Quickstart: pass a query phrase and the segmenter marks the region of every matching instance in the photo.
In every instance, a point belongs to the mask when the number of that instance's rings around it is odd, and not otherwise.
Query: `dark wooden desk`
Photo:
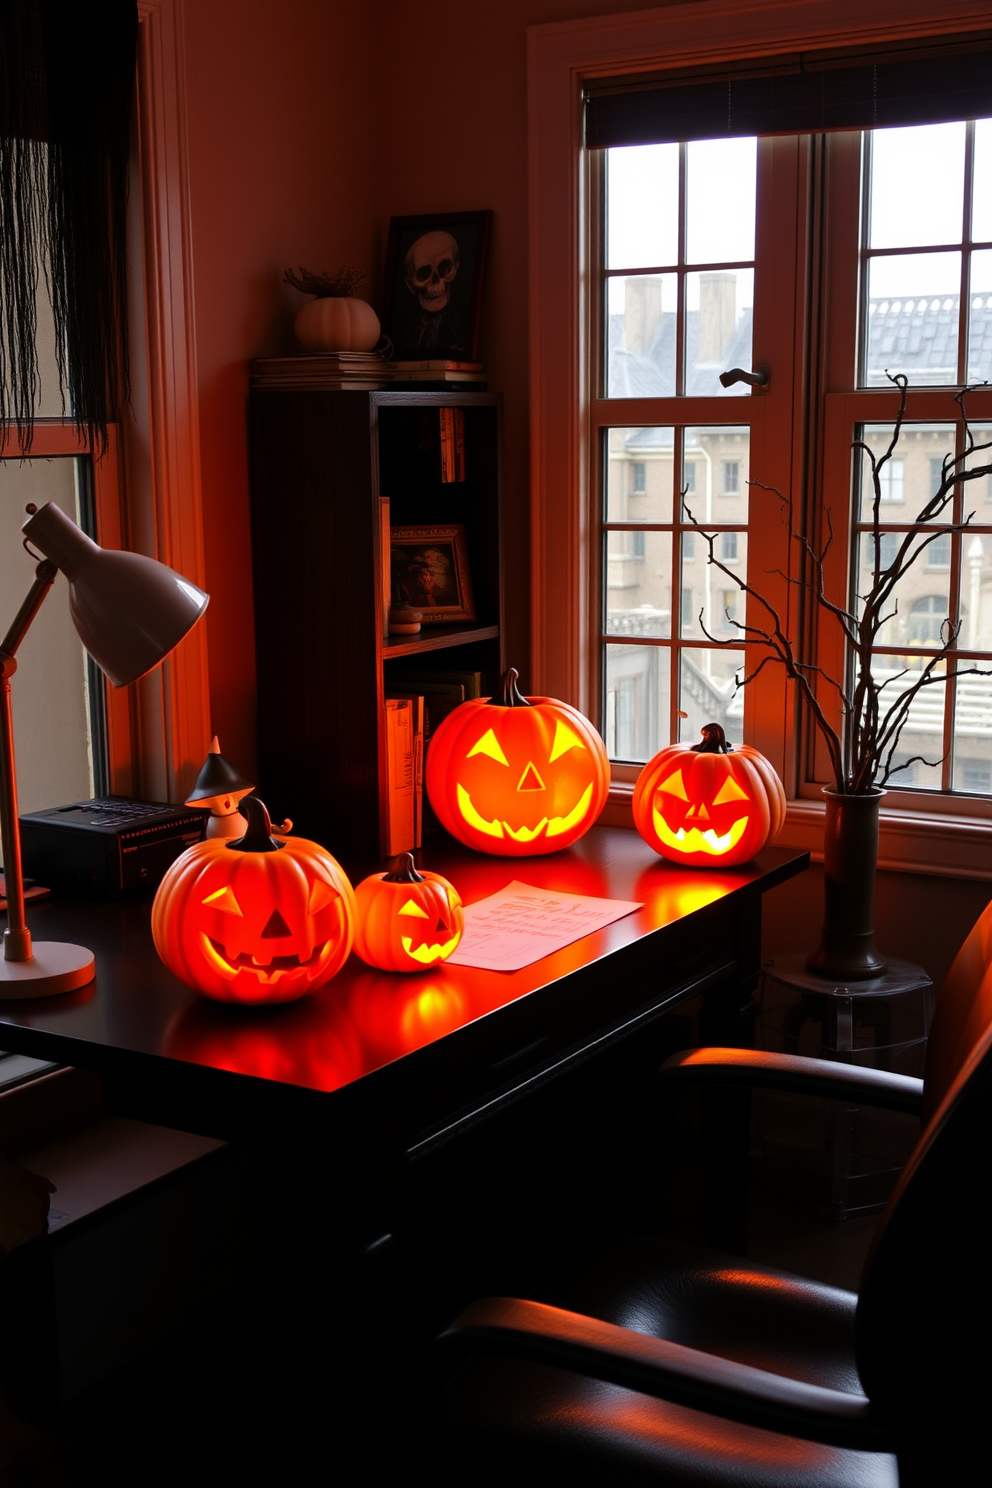
[[[684,1001],[703,993],[715,1013],[707,1037],[733,1041],[735,1012],[751,994],[760,964],[761,894],[805,869],[808,854],[772,848],[741,868],[708,872],[681,870],[661,861],[632,831],[597,826],[571,851],[519,860],[485,857],[452,844],[424,855],[425,863],[449,876],[469,904],[515,879],[568,892],[643,901],[645,908],[515,974],[452,967],[406,976],[377,973],[353,956],[342,972],[320,992],[284,1007],[252,1012],[214,1004],[185,988],[156,958],[149,929],[149,898],[106,901],[60,896],[30,908],[29,924],[37,938],[79,941],[95,950],[98,976],[89,987],[51,1000],[0,1004],[0,1048],[101,1071],[116,1111],[217,1137],[253,1139],[304,1130],[321,1137],[377,1132],[391,1147],[415,1155],[642,1029]]]

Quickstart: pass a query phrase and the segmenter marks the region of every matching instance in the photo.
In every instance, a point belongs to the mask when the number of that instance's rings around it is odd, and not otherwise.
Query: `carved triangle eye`
[[[689,801],[685,788],[681,771],[677,771],[659,784],[657,788],[659,792],[673,795],[684,801]]]
[[[508,767],[508,762],[492,728],[490,728],[468,752],[466,759],[478,754],[484,754],[501,764]]]
[[[555,737],[548,762],[553,762],[562,755],[572,748],[585,749],[585,745],[571,727],[560,719],[556,723]]]
[[[320,878],[316,878],[313,882],[311,889],[308,906],[308,914],[314,915],[339,898],[338,892]]]
[[[402,906],[398,912],[401,915],[413,916],[414,917],[428,918],[427,913],[411,899]]]
[[[225,886],[206,897],[202,902],[211,907],[236,916],[243,917],[243,913],[233,892],[229,886]]]
[[[713,805],[721,805],[732,801],[749,799],[747,792],[742,789],[733,778],[728,776],[717,795],[713,799]]]

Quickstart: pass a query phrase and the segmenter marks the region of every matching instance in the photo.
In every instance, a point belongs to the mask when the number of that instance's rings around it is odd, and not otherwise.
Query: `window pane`
[[[691,263],[728,263],[754,260],[757,144],[754,137],[690,142],[687,147],[687,241],[686,262]]]
[[[972,676],[959,676],[956,682],[955,721],[953,748],[952,788],[971,793],[992,794],[992,677]]]
[[[975,128],[974,185],[972,232],[972,239],[977,242],[992,242],[992,119],[977,121]]]
[[[68,585],[60,573],[32,625],[18,654],[18,670],[11,683],[19,802],[21,811],[31,811],[88,798],[93,795],[85,655],[69,614]],[[0,546],[0,592],[3,596],[3,629],[7,627],[34,578],[35,565],[22,547],[20,528],[28,501],[55,503],[78,522],[75,459],[0,460],[0,511],[3,515],[5,539]]]
[[[941,789],[944,720],[946,696],[944,683],[924,687],[911,702],[906,722],[893,755],[893,766],[902,765],[887,783],[888,788],[896,789],[908,787],[935,790]],[[919,678],[924,663],[920,657],[909,656],[880,656],[874,659],[872,675],[881,686],[880,703],[884,716]],[[934,675],[943,676],[944,668],[941,662]]]
[[[869,246],[873,248],[915,247],[961,241],[963,202],[965,126],[963,122],[874,131],[872,135],[871,193]]]
[[[981,381],[992,380],[992,250],[974,251],[971,261],[971,289],[969,305],[969,334],[968,381]]]
[[[684,432],[683,457],[683,487],[689,487],[683,500],[684,521],[701,525],[746,524],[748,517],[749,491],[749,427],[728,425],[687,427]]]
[[[905,424],[895,454],[880,470],[880,523],[913,524],[940,483],[944,458],[954,454],[955,427],[950,424],[920,425]],[[892,438],[892,424],[864,425],[858,436],[878,458],[883,455]],[[868,457],[862,453],[860,457],[860,521],[871,522],[874,491]],[[940,521],[951,520],[952,510],[949,502]]]
[[[671,652],[668,648],[649,645],[609,645],[605,646],[605,742],[610,759],[644,762],[671,741]]]
[[[692,544],[692,557],[688,556],[683,538],[682,594],[680,608],[682,638],[727,640],[741,636],[737,626],[745,621],[745,597],[728,574],[709,562],[709,546],[701,532]],[[713,556],[735,576],[746,579],[747,534],[743,532],[723,532],[714,535]]]
[[[719,381],[719,373],[735,366],[751,369],[754,270],[740,269],[686,274],[685,367],[685,393],[691,396],[741,396],[750,394],[749,386],[739,382],[725,389]]]
[[[679,741],[698,742],[703,727],[709,723],[721,724],[730,742],[740,742],[742,733],[743,709],[743,692],[736,689],[737,675],[743,676],[744,652],[737,648],[686,648],[681,655],[679,708],[686,716],[679,720]]]
[[[679,144],[662,144],[611,149],[607,151],[607,267],[612,269],[674,266],[678,261]]]
[[[958,330],[961,260],[959,253],[907,254],[870,260],[869,265],[866,386],[888,385],[888,373],[904,372],[915,385],[954,384],[957,380]]]
[[[992,534],[964,533],[962,537],[962,564],[960,586],[961,629],[958,644],[963,649],[992,651]],[[988,721],[992,725],[992,716]]]
[[[671,534],[654,532],[609,532],[607,541],[606,633],[612,635],[666,637],[671,635]]]
[[[942,628],[950,616],[949,570],[945,568],[930,568],[925,561],[930,547],[917,538],[912,540],[909,554],[918,553],[916,561],[896,583],[885,611],[887,617],[878,634],[878,645],[896,647],[937,647],[941,646]],[[872,534],[864,533],[859,546],[860,557],[856,583],[859,611],[863,606],[861,602],[872,587],[875,559],[875,544]],[[896,557],[897,543],[888,552],[885,541],[883,536],[881,558],[890,562]],[[905,534],[892,534],[900,544]]]
[[[963,507],[965,515],[973,512],[976,525],[992,522],[992,476],[982,475],[964,484],[964,496]],[[974,443],[972,454],[965,456],[964,469],[984,468],[992,465],[992,427],[973,424],[971,431]]]
[[[676,345],[677,273],[608,279],[608,352],[607,397],[671,396],[675,393]]]
[[[672,427],[654,426],[642,428],[614,428],[607,431],[607,520],[611,522],[668,522],[672,521],[674,432]]]

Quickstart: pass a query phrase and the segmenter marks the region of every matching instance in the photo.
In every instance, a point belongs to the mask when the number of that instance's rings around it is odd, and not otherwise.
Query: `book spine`
[[[462,483],[466,478],[465,424],[464,417],[464,409],[454,407],[451,411],[453,416],[455,480]]]
[[[423,696],[417,696],[412,699],[413,721],[414,791],[414,846],[419,849],[423,843],[423,789],[425,742],[424,736],[425,709]]]
[[[440,418],[441,477],[442,483],[451,483],[457,480],[457,463],[455,425],[454,415],[456,410],[450,407],[443,407],[439,410]]]
[[[388,853],[390,857],[414,849],[414,759],[412,729],[412,708],[409,700],[386,700],[387,769],[388,773],[387,812],[388,820]]]

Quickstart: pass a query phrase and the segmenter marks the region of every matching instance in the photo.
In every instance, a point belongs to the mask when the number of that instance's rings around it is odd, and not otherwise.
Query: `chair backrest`
[[[988,1399],[992,1391],[992,989],[992,906],[986,909],[955,960],[939,996],[926,1063],[924,1129],[876,1231],[863,1276],[858,1303],[858,1368],[869,1397],[901,1417],[923,1454],[955,1444],[955,1452],[974,1445],[985,1426]]]
[[[940,992],[929,1036],[925,1063],[923,1124],[925,1128],[943,1103],[957,1076],[975,1046],[992,1023],[992,906],[990,902],[963,944],[948,973]]]

